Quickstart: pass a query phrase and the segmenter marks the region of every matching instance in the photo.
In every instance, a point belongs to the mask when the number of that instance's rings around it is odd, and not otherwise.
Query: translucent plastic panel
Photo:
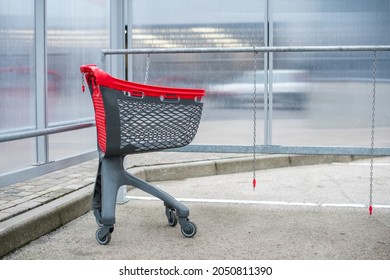
[[[18,0],[13,1],[0,1],[0,108],[0,134],[6,134],[35,128],[35,109],[34,56],[34,1]],[[34,162],[35,156],[31,145],[33,141],[26,140],[0,144],[0,173],[19,168],[28,165]]]
[[[1,1],[0,6],[0,90],[1,94],[0,99],[0,130],[12,129],[28,127],[35,124],[34,102],[35,98],[34,69],[34,10],[33,1],[27,1],[20,0],[16,1]]]
[[[49,136],[49,143],[50,157],[54,159],[60,159],[69,157],[79,155],[92,150],[96,149],[96,127],[63,133],[55,134]]]
[[[252,109],[253,99],[253,80],[254,58],[252,53],[247,54],[232,53],[228,54],[169,54],[151,55],[148,74],[148,83],[176,87],[198,87],[205,88],[207,96],[204,100],[203,116],[194,143],[221,144],[250,144],[253,140],[253,113]],[[185,1],[172,0],[158,1],[133,0],[132,35],[133,48],[209,47],[222,48],[264,45],[264,20],[265,2],[247,0],[238,2],[234,0],[216,1],[197,0]],[[134,55],[133,60],[133,81],[144,82],[146,74],[146,55]],[[264,59],[262,54],[258,54],[256,66],[260,70],[264,70]],[[240,92],[229,87],[234,83],[238,83],[243,85],[245,89]],[[262,131],[262,113],[257,113],[259,130]],[[259,85],[262,93],[263,84]],[[261,98],[257,101],[261,104]]]
[[[289,45],[299,46],[300,45],[355,45],[364,44],[368,45],[379,44],[389,40],[389,1],[375,0],[370,1],[362,0],[330,0],[326,1],[316,0],[297,0],[291,1],[277,0],[273,0],[271,12],[274,21],[273,23],[274,33],[272,34],[274,45],[284,46]]]
[[[101,56],[100,49],[109,47],[109,1],[105,0],[99,1],[77,0],[64,1],[58,0],[47,1],[47,40],[48,62],[48,113],[49,123],[60,122],[66,120],[71,120],[93,116],[93,109],[92,109],[89,96],[81,93],[81,75],[79,69],[80,65],[90,63],[99,64]]]
[[[312,53],[275,53],[273,64],[275,72],[289,71],[292,77],[298,70],[302,75],[296,76],[290,84],[286,85],[289,96],[301,101],[303,106],[294,110],[287,108],[278,108],[276,102],[280,95],[278,82],[274,82],[273,144],[296,145],[369,146],[371,142],[371,132],[374,52],[314,52]],[[304,1],[306,0],[294,1],[294,5],[290,5],[284,1],[279,0],[274,2],[273,43],[280,46],[293,45],[386,45],[390,44],[390,5],[388,1]],[[375,113],[376,129],[375,143],[379,146],[390,146],[390,116],[387,111],[390,103],[390,53],[380,52],[377,54],[376,73],[376,109]]]
[[[0,143],[0,152],[1,156],[0,161],[0,174],[9,172],[24,168],[31,165],[35,163],[35,150],[36,146],[35,139],[24,139],[26,140],[21,140],[9,142]]]
[[[100,64],[101,55],[100,50],[109,47],[109,13],[110,5],[108,0],[93,1],[85,0],[72,0],[68,1],[56,0],[47,1],[47,86],[48,90],[47,103],[47,114],[49,126],[63,125],[68,122],[81,121],[94,118],[93,107],[88,91],[82,93],[81,89],[82,81],[79,67],[83,64]],[[73,135],[70,133],[59,136],[50,136],[49,155],[52,160],[59,156],[73,155],[77,152],[84,152],[96,148],[96,137],[77,137],[77,141],[72,141]],[[84,131],[79,133],[84,135]]]

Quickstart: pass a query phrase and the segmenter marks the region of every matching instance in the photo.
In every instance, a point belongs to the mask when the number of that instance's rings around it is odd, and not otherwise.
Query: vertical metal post
[[[46,98],[47,94],[47,83],[46,78],[47,74],[46,43],[46,0],[36,0],[34,3],[34,13],[35,23],[34,27],[35,41],[35,98],[35,105],[36,127],[38,129],[42,129],[47,128],[47,102]],[[40,136],[36,138],[36,158],[37,164],[43,164],[48,162],[48,135],[44,136]]]
[[[125,16],[125,23],[127,27],[126,32],[126,39],[125,43],[127,49],[132,49],[133,45],[132,42],[133,14],[132,16],[133,6],[133,1],[131,0],[127,0],[127,10],[126,8],[127,13]],[[132,81],[133,81],[133,55],[126,55],[126,66],[125,64],[127,76],[127,80]]]
[[[110,1],[110,49],[125,49],[125,13],[126,9],[125,0],[119,0],[115,1]],[[109,73],[113,76],[120,79],[125,79],[125,70],[124,55],[118,55],[116,56],[111,56],[109,60],[110,62]],[[121,186],[118,191],[116,199],[117,203],[124,203],[128,201],[126,193],[127,193],[127,186]]]
[[[125,46],[125,23],[124,19],[125,15],[125,0],[119,0],[115,1],[110,1],[110,49],[123,49]],[[111,56],[108,61],[109,61],[109,66],[107,70],[112,75],[117,78],[124,79],[124,56]]]

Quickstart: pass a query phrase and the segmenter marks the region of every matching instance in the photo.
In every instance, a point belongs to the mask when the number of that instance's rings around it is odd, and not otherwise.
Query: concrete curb
[[[17,216],[0,223],[0,255],[1,257],[22,246],[62,226],[87,212],[91,209],[92,192],[93,188],[92,184],[88,186],[39,207],[33,209]]]
[[[91,204],[92,198],[93,184],[89,184],[80,189],[34,209],[0,223],[0,257],[1,257],[58,228],[86,213],[92,209]],[[236,173],[249,171],[253,170],[253,157],[239,157],[237,158],[208,160],[150,166],[130,168],[129,172],[142,179],[148,182],[170,180],[179,180],[187,178]],[[328,163],[335,162],[348,162],[358,159],[353,156],[338,156],[308,155],[301,156],[297,155],[292,156],[284,155],[272,155],[270,156],[257,156],[256,161],[256,170]]]
[[[129,169],[129,172],[140,178],[149,182],[171,180],[179,180],[187,178],[218,175],[252,171],[253,169],[253,157],[247,157],[232,158],[228,159],[207,160],[192,162],[170,164],[140,167]],[[255,165],[257,170],[308,165],[322,164],[334,162],[348,162],[362,158],[363,157],[347,156],[323,155],[272,155],[268,156],[257,156]]]

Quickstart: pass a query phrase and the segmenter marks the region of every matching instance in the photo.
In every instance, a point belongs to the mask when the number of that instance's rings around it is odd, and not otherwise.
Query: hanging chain
[[[255,190],[256,186],[256,136],[257,132],[256,127],[257,114],[256,101],[256,93],[257,89],[256,88],[257,82],[256,78],[257,64],[257,54],[255,50],[255,45],[254,47],[254,53],[253,78],[253,128],[253,183],[253,191]]]
[[[145,73],[144,84],[147,84],[148,80],[149,73],[150,61],[150,54],[149,52],[147,57],[146,64],[146,69]]]
[[[373,185],[373,171],[374,151],[374,146],[375,118],[375,113],[376,93],[376,80],[377,56],[376,51],[374,51],[373,72],[373,83],[372,104],[372,112],[371,133],[371,148],[370,169],[370,181],[369,202],[369,212],[371,216],[372,214],[373,209],[372,205]]]

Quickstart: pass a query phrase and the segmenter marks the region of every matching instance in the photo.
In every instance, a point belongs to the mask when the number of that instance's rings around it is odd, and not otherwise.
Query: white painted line
[[[325,207],[343,207],[360,208],[364,208],[369,206],[362,204],[341,204],[327,203],[323,203],[325,204],[321,204],[320,206]]]
[[[218,199],[207,199],[185,198],[176,198],[178,201],[183,202],[209,203],[232,204],[248,204],[267,205],[288,206],[292,206],[315,207],[323,207],[346,208],[365,208],[369,205],[360,204],[356,204],[342,203],[338,204],[334,203],[324,203],[320,204],[316,203],[291,202],[275,201],[267,201],[245,200],[240,200]],[[153,197],[131,196],[127,196],[128,199],[133,200],[152,201],[156,201],[160,199]],[[374,203],[373,208],[381,208],[390,209],[390,205],[375,205]]]

